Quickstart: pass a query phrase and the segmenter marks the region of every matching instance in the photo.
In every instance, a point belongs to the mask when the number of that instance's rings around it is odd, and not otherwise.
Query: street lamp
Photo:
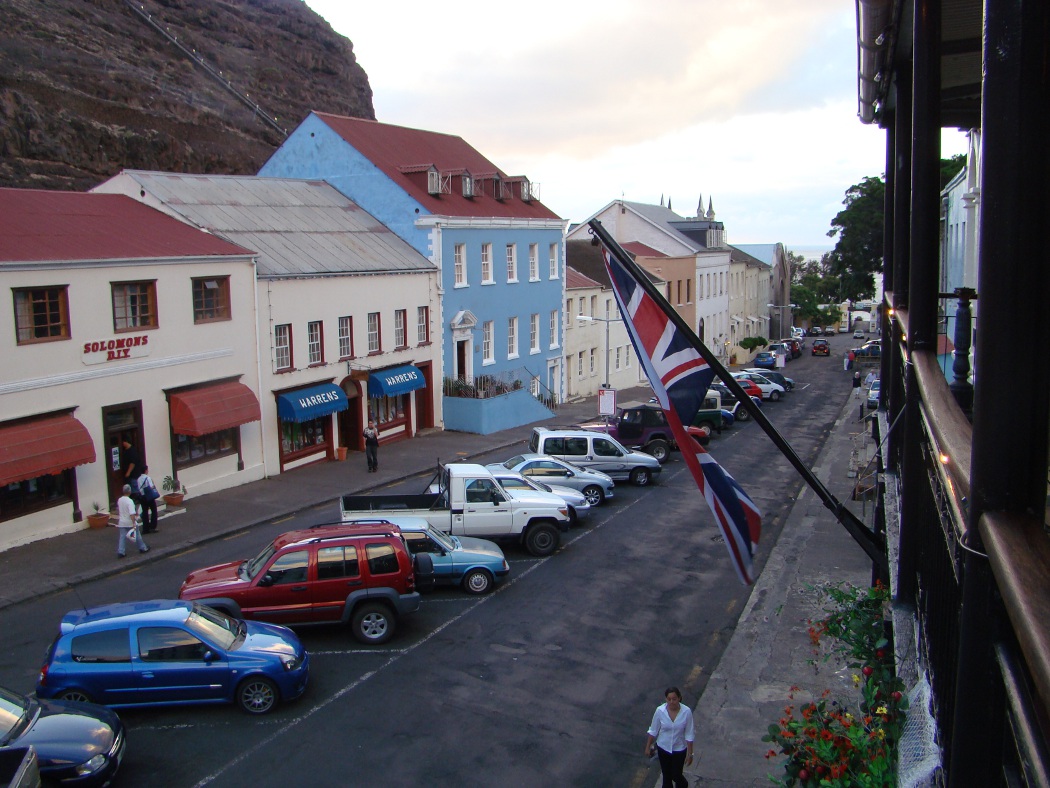
[[[610,350],[610,340],[609,327],[611,322],[620,322],[622,318],[603,318],[584,315],[577,315],[576,320],[582,322],[601,322],[605,324],[605,377],[604,388],[610,388],[609,372]]]
[[[778,322],[779,328],[779,338],[784,338],[783,325],[783,310],[788,309],[788,310],[797,308],[797,304],[780,305],[776,305],[768,302],[767,307],[768,308],[780,310]]]

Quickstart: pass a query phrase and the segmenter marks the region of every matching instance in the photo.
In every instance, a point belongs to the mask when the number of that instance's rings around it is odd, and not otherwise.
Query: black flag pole
[[[876,565],[879,575],[888,577],[888,561],[884,539],[869,528],[835,497],[799,456],[730,373],[658,290],[640,266],[616,243],[598,220],[589,220],[590,231],[611,253],[615,255],[648,295],[659,305],[682,334],[727,387],[733,392],[770,439],[824,504]]]

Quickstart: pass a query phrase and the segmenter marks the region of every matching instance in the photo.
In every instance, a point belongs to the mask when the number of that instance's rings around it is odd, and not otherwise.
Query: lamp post
[[[784,338],[783,325],[783,310],[787,309],[789,310],[797,308],[797,304],[777,305],[768,302],[767,308],[780,310],[778,319],[779,333],[778,339]]]
[[[577,315],[576,320],[582,322],[601,322],[605,324],[605,377],[604,388],[610,388],[609,372],[610,346],[610,331],[609,327],[611,322],[620,322],[622,318],[604,318],[582,315]]]

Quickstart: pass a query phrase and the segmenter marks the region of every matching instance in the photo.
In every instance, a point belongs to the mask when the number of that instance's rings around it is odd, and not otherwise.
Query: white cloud
[[[306,0],[351,42],[373,88],[376,116],[381,121],[460,135],[509,174],[524,174],[542,184],[542,200],[565,218],[578,222],[619,196],[648,203],[670,195],[677,213],[692,214],[699,196],[711,197],[732,241],[828,244],[825,234],[848,186],[884,171],[884,133],[857,120],[855,24],[853,4],[834,0],[666,0],[656,4],[639,0],[534,0],[525,6],[470,0],[359,5],[341,0]]]

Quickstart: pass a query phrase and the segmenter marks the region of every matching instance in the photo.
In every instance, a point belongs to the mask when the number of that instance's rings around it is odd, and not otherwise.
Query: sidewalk
[[[363,452],[351,453],[346,462],[321,462],[269,478],[214,493],[188,498],[182,507],[167,513],[162,506],[157,533],[145,536],[151,551],[141,556],[131,544],[123,562],[116,559],[117,532],[111,528],[82,530],[0,552],[0,609],[82,583],[122,572],[141,563],[154,561],[266,521],[330,503],[333,518],[338,518],[337,498],[343,494],[367,492],[403,478],[434,471],[439,462],[465,461],[494,450],[505,449],[507,457],[526,450],[532,424],[487,435],[436,430],[380,447],[378,473],[367,474]],[[538,424],[570,424],[592,418],[598,414],[597,396],[561,405],[554,418]],[[651,390],[644,386],[618,392],[619,402],[649,398]]]

